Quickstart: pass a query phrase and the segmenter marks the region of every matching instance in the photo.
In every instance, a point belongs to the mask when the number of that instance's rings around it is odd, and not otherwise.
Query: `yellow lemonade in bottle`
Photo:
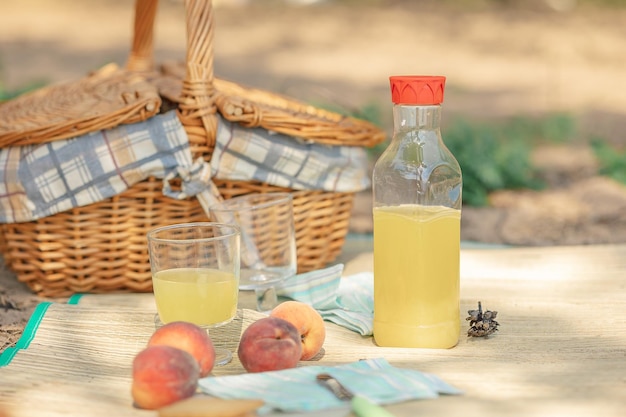
[[[377,207],[373,209],[374,229],[374,315],[373,331],[376,344],[380,346],[399,347],[447,348],[455,346],[458,342],[460,327],[460,308],[459,304],[460,286],[460,210],[441,206],[427,206],[408,204],[391,207]]]
[[[158,271],[153,278],[153,287],[159,318],[164,323],[175,321],[185,321],[206,326],[211,326],[225,323],[231,320],[236,314],[238,295],[238,281],[234,274],[209,268],[180,268]]]

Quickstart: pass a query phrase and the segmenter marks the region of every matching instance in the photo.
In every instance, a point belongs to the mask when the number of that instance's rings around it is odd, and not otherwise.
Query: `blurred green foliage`
[[[0,102],[6,101],[16,97],[24,93],[40,88],[44,86],[49,83],[42,81],[37,81],[31,82],[18,88],[11,90],[7,89],[2,81],[3,77],[2,70],[2,66],[0,62]]]
[[[472,206],[484,206],[488,204],[488,194],[494,191],[505,189],[540,189],[545,186],[531,160],[531,154],[534,147],[543,143],[565,143],[576,139],[577,127],[573,117],[566,114],[555,113],[541,117],[516,117],[498,122],[470,122],[460,119],[455,121],[441,132],[445,143],[458,160],[463,173],[463,203]]]
[[[578,129],[574,119],[571,115],[560,113],[554,113],[542,117],[534,118],[526,116],[514,117],[507,120],[498,128],[503,136],[507,137],[514,141],[521,141],[528,142],[532,145],[549,142],[552,143],[562,143],[570,141],[576,137]]]
[[[6,101],[18,96],[22,94],[37,88],[42,87],[47,83],[35,83],[27,85],[14,90],[7,90],[1,82],[0,84],[0,102]]]
[[[484,206],[488,204],[488,196],[490,192],[497,190],[522,188],[539,189],[544,185],[538,180],[531,162],[530,156],[534,140],[535,124],[518,118],[505,124],[494,124],[470,123],[464,120],[458,120],[442,132],[444,142],[459,162],[463,175],[463,203],[472,206]]]
[[[599,164],[599,174],[609,177],[621,183],[626,185],[626,150],[621,148],[621,150],[614,146],[599,138],[592,138],[591,145]]]

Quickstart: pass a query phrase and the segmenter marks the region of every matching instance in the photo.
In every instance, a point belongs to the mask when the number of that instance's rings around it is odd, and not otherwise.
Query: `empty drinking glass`
[[[213,220],[238,225],[241,231],[241,275],[239,288],[243,290],[255,290],[257,311],[270,311],[277,303],[275,285],[279,282],[296,274],[297,266],[295,231],[292,196],[290,193],[262,193],[240,196],[226,200],[217,205],[210,207],[210,212]]]

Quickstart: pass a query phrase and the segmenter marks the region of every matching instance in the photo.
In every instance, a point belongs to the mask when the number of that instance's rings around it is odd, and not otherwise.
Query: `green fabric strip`
[[[36,333],[43,318],[47,310],[52,303],[53,302],[43,302],[38,304],[33,313],[27,324],[21,337],[16,344],[16,348],[21,349],[26,349],[34,338]]]
[[[5,349],[1,355],[0,353],[0,368],[5,366],[9,364],[19,349],[15,347],[8,347],[10,348]]]
[[[43,302],[38,304],[27,324],[21,337],[13,348],[7,348],[0,356],[0,367],[8,365],[16,354],[18,350],[28,348],[28,347],[34,338],[41,322],[47,310],[52,303],[50,302]]]
[[[83,296],[85,294],[79,293],[71,296],[68,301],[67,304],[74,305],[79,304],[80,300]]]

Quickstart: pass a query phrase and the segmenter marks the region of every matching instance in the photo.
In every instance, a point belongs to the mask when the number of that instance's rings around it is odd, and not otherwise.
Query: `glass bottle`
[[[390,80],[393,109],[393,136],[389,145],[376,162],[373,172],[374,306],[373,332],[376,345],[396,347],[449,348],[458,344],[460,328],[460,230],[462,187],[461,167],[443,142],[440,130],[441,107],[445,84],[445,76],[391,76]]]

